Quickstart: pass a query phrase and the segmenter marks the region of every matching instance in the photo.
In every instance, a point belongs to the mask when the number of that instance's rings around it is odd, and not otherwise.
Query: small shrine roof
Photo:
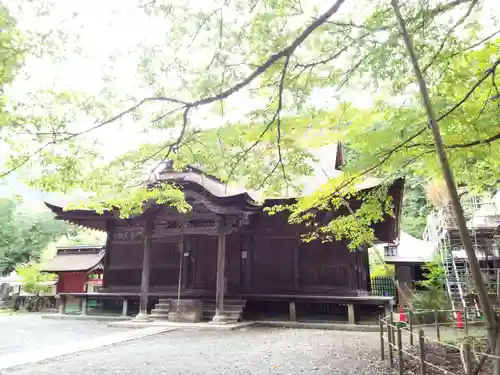
[[[99,266],[104,256],[104,246],[70,246],[58,248],[56,256],[42,265],[41,269],[45,272],[61,272],[90,271]]]

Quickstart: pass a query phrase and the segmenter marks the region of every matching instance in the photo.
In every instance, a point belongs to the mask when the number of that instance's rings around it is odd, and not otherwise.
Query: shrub
[[[451,307],[451,302],[447,293],[444,287],[445,275],[445,270],[441,263],[437,260],[426,263],[423,268],[425,280],[417,283],[426,290],[413,293],[411,300],[412,306],[414,311],[423,310],[449,310]],[[450,316],[450,312],[439,312],[438,318],[440,322],[445,322],[449,320]],[[431,312],[423,316],[422,323],[430,323],[434,322],[434,316]]]

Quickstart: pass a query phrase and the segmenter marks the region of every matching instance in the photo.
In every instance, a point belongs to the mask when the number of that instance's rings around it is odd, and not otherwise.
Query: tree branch
[[[240,82],[217,95],[197,100],[191,103],[193,107],[211,103],[221,99],[224,99],[237,92],[269,69],[275,62],[284,57],[291,56],[298,46],[300,46],[307,38],[307,37],[328,20],[332,15],[336,13],[345,0],[337,0],[333,6],[331,7],[311,24],[288,46],[277,53],[272,55],[252,73]]]
[[[453,112],[463,104],[467,101],[474,92],[490,75],[494,74],[496,69],[500,64],[500,58],[493,63],[492,67],[485,71],[483,75],[472,87],[466,94],[463,98],[447,111],[436,119],[439,122]]]
[[[499,133],[485,139],[472,141],[466,143],[446,145],[445,146],[446,149],[458,149],[467,148],[479,145],[492,143],[500,139],[500,133]],[[430,143],[425,144],[419,143],[421,144],[414,144],[407,147],[408,148],[422,147],[433,148],[435,147],[435,145]]]
[[[466,13],[451,27],[446,34],[436,52],[431,58],[429,62],[421,69],[424,74],[434,63],[437,58],[441,53],[449,38],[456,29],[459,26],[466,21],[466,20],[470,15],[474,7],[478,2],[478,0],[472,0],[468,8]]]
[[[150,174],[154,173],[154,171],[164,163],[169,157],[171,153],[182,141],[186,130],[188,125],[189,117],[188,118],[190,109],[191,111],[191,106],[187,105],[183,113],[183,121],[181,131],[179,135],[175,141],[167,145],[165,148],[168,148],[168,151],[152,170]]]
[[[42,146],[33,153],[29,155],[21,162],[6,172],[1,174],[0,177],[4,176],[21,167],[47,147],[52,144],[56,144],[67,141],[81,135],[86,134],[113,122],[130,113],[134,112],[147,102],[156,101],[165,101],[183,105],[180,109],[184,108],[183,121],[183,127],[181,131],[181,136],[183,136],[187,122],[187,116],[192,108],[215,102],[227,98],[249,84],[255,79],[268,70],[275,62],[284,57],[290,57],[294,52],[316,29],[322,25],[333,15],[337,12],[345,0],[338,0],[319,17],[301,32],[299,36],[290,44],[279,52],[270,56],[266,61],[255,69],[251,74],[241,81],[228,89],[223,91],[216,95],[196,100],[191,102],[169,97],[151,97],[142,99],[134,105],[107,120],[100,123],[85,130],[60,139],[49,142]],[[170,147],[167,158],[172,149]]]
[[[285,169],[283,162],[281,147],[281,112],[283,105],[283,93],[285,80],[286,76],[287,68],[289,64],[290,56],[287,56],[285,59],[280,82],[279,87],[278,98],[277,121],[277,145],[279,162],[281,166],[282,171],[284,180],[287,186],[287,196],[288,194],[289,183],[288,181]]]
[[[268,131],[277,118],[277,112],[275,112],[272,118],[267,124],[264,129],[259,136],[256,141],[255,141],[242,153],[238,156],[236,162],[234,163],[228,176],[224,182],[227,189],[227,184],[231,178],[237,166],[248,154],[253,148],[259,144],[263,137]]]
[[[225,181],[226,188],[227,188],[227,184],[232,176],[236,168],[239,164],[257,144],[259,144],[263,137],[269,130],[274,122],[277,122],[277,137],[278,159],[278,165],[281,165],[284,179],[287,185],[287,190],[289,184],[282,158],[281,147],[281,112],[283,105],[283,101],[282,99],[286,74],[290,58],[287,56],[284,63],[278,89],[278,101],[277,108],[271,120],[267,124],[256,141],[251,144],[244,152],[239,155],[236,161],[233,165]],[[269,177],[268,175],[261,184],[260,187]]]
[[[483,75],[472,87],[459,102],[458,102],[448,110],[438,117],[435,121],[440,122],[456,110],[468,100],[474,92],[490,75],[494,76],[497,68],[500,64],[500,59],[493,63],[491,68],[487,69]],[[410,140],[423,133],[427,128],[422,128],[416,133],[410,137]],[[411,148],[425,146],[430,146],[429,144],[415,144],[409,145],[405,148]],[[481,141],[476,141],[480,144],[485,142],[486,140]],[[405,142],[406,145],[409,142]],[[456,148],[461,148],[457,146]],[[493,139],[493,141],[497,139]]]
[[[279,165],[279,161],[278,163],[277,161],[272,169],[266,176],[262,181],[259,186],[258,186],[256,190],[258,191],[259,190],[263,187],[272,174],[275,172]]]
[[[449,56],[449,58],[452,58],[468,50],[470,50],[479,46],[496,36],[496,35],[500,33],[500,30],[498,30],[484,38],[477,42],[471,45],[466,47],[460,51],[458,52],[456,52]]]

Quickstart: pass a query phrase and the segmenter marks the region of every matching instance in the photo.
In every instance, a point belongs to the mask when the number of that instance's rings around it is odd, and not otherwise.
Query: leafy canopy
[[[141,210],[143,203],[152,198],[177,207],[181,212],[189,209],[176,186],[146,186],[164,161],[171,158],[179,169],[188,163],[200,164],[208,173],[269,195],[298,194],[301,175],[311,175],[316,157],[312,150],[343,139],[357,154],[341,176],[334,177],[313,195],[305,198],[292,207],[292,220],[308,220],[311,209],[344,208],[347,215],[322,224],[312,236],[350,239],[352,247],[374,240],[370,226],[392,210],[385,185],[370,194],[355,212],[349,212],[349,199],[359,198],[354,186],[370,174],[388,180],[408,173],[425,181],[439,174],[430,137],[414,87],[414,80],[390,1],[363,1],[301,2],[297,0],[242,0],[202,3],[193,0],[180,3],[163,0],[129,5],[137,23],[147,22],[156,32],[148,30],[127,48],[110,50],[102,88],[94,90],[42,87],[28,98],[11,103],[17,115],[26,121],[11,122],[7,139],[10,155],[2,173],[29,167],[32,185],[50,191],[92,193],[89,201],[75,203],[100,210],[118,207],[123,217]],[[440,126],[459,180],[476,188],[495,183],[499,97],[494,73],[498,65],[498,40],[493,32],[484,30],[485,16],[493,1],[460,0],[448,2],[407,1],[401,10],[414,42],[439,118]],[[54,61],[68,57],[74,50],[57,49],[45,58]],[[126,56],[133,73],[125,77],[119,76],[119,62]],[[129,90],[115,84],[123,79],[130,83]],[[114,137],[113,150],[102,139]],[[487,24],[495,29],[494,19]]]
[[[8,198],[0,198],[0,273],[6,273],[13,270],[17,264],[39,259],[42,250],[50,243],[69,230],[68,224],[54,219],[52,214],[48,210],[40,211],[34,210],[27,205],[21,205]]]

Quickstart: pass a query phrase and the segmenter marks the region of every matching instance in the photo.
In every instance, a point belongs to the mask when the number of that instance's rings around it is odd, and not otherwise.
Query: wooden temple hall
[[[119,302],[125,316],[135,307],[136,319],[164,319],[196,322],[204,319],[222,323],[282,313],[294,320],[301,314],[311,310],[331,314],[335,312],[347,317],[350,323],[355,323],[361,306],[373,309],[389,305],[391,297],[371,296],[368,254],[366,247],[354,252],[349,251],[345,241],[323,243],[319,240],[306,243],[299,237],[309,229],[302,225],[289,225],[286,212],[269,216],[264,208],[283,203],[284,199],[267,199],[260,205],[245,192],[227,193],[225,184],[194,166],[180,172],[167,167],[159,175],[160,183],[174,183],[180,186],[193,210],[185,215],[166,205],[148,203],[141,215],[124,219],[112,212],[97,213],[89,210],[63,210],[62,206],[46,203],[57,218],[82,226],[107,232],[108,237],[104,253],[102,286],[97,292],[60,293],[61,301],[60,312],[64,312],[64,301],[67,296]],[[397,240],[403,180],[395,180],[389,189],[394,205],[394,214],[374,226],[375,235],[381,242],[390,243]],[[341,216],[342,212],[326,212],[325,219]],[[362,203],[354,200],[350,205],[355,209]],[[367,187],[367,192],[376,186]]]

